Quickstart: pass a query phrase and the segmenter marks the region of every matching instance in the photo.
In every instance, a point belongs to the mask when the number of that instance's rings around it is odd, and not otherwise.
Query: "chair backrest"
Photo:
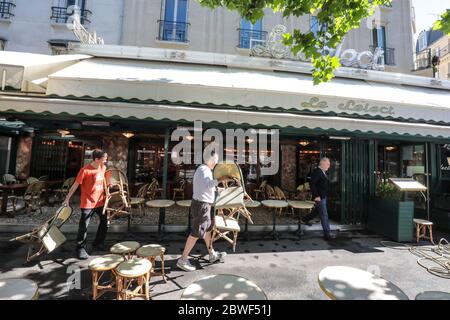
[[[265,188],[266,192],[267,198],[274,198],[275,196],[275,192],[273,188],[273,187],[268,184],[267,184]]]
[[[57,211],[54,217],[52,217],[49,221],[49,226],[56,226],[57,228],[61,228],[64,223],[70,218],[73,212],[73,208],[69,206],[61,206]]]
[[[121,192],[124,192],[129,193],[128,190],[128,180],[126,176],[121,170],[117,169],[109,169],[105,171],[104,180],[104,182],[105,190],[107,194],[116,189],[117,189]]]
[[[28,178],[27,179],[27,183],[30,184],[34,183],[35,182],[39,181],[40,180],[34,177],[30,177]]]
[[[67,190],[71,188],[71,187],[74,183],[75,181],[75,177],[73,177],[66,179],[63,183],[62,188],[63,190]]]
[[[48,175],[45,175],[40,177],[37,179],[40,181],[48,181],[49,177]]]
[[[146,198],[148,189],[150,184],[145,184],[143,185],[139,188],[139,189],[137,193],[137,197],[140,198]]]
[[[266,180],[262,181],[262,182],[259,187],[259,190],[264,190],[265,186],[267,185],[267,181]]]
[[[239,166],[235,163],[225,162],[216,165],[213,171],[213,176],[216,180],[226,176],[234,178],[237,183],[237,186],[225,186],[225,188],[219,192],[214,205],[215,209],[238,208],[245,207],[244,201],[245,189],[245,185],[243,180],[243,176]]]
[[[44,189],[45,187],[45,181],[40,181],[38,180],[29,184],[25,191],[24,196],[33,196],[40,195]]]
[[[287,199],[284,193],[281,188],[280,188],[277,186],[274,187],[275,196],[277,200],[287,200]]]
[[[7,185],[12,184],[18,183],[17,182],[17,180],[15,176],[11,174],[4,174],[3,177],[3,183]]]

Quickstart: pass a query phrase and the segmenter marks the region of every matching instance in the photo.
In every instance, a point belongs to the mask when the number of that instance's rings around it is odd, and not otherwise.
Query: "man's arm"
[[[63,203],[63,206],[69,206],[69,203],[72,196],[76,191],[79,185],[79,183],[75,182],[74,183],[71,188],[70,188],[68,193]]]
[[[316,173],[318,172],[317,169],[313,171],[311,175],[311,185],[310,183],[311,188],[312,196],[315,201],[320,201],[320,197],[319,192],[318,194],[317,184],[320,177],[320,175]],[[319,199],[317,199],[318,197]]]

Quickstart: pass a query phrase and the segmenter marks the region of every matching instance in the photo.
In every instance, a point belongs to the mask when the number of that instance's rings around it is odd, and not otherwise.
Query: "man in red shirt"
[[[104,243],[107,231],[107,218],[103,211],[103,207],[105,202],[104,183],[104,176],[106,169],[107,153],[101,150],[93,150],[93,161],[81,168],[74,183],[68,193],[63,205],[68,206],[73,193],[77,190],[78,186],[81,186],[80,204],[81,214],[77,239],[77,253],[78,259],[86,260],[90,257],[86,251],[87,229],[91,218],[95,213],[100,217],[100,222],[93,245],[94,250],[102,250],[105,248]]]

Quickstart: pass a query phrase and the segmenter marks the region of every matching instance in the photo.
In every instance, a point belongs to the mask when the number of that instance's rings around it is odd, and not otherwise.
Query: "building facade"
[[[70,15],[68,8],[75,5],[79,7],[82,24],[89,30],[94,30],[103,37],[106,43],[119,44],[120,40],[122,25],[123,0],[32,0],[0,0],[0,49],[11,51],[28,52],[46,54],[56,54],[65,53],[68,42],[77,40],[72,31],[67,28],[66,24]]]
[[[80,6],[83,25],[90,31],[94,31],[105,40],[105,44],[146,47],[169,48],[217,53],[249,55],[251,46],[264,42],[273,28],[280,24],[286,26],[288,32],[296,29],[317,31],[321,26],[317,25],[314,15],[284,19],[281,13],[274,13],[268,9],[262,20],[254,24],[244,20],[236,13],[223,8],[213,10],[201,7],[198,2],[191,0],[39,0],[32,1],[21,0],[0,0],[0,28],[1,48],[6,50],[39,53],[64,53],[68,42],[77,40],[65,25],[68,16],[66,8],[75,5]],[[368,50],[373,52],[377,46],[385,50],[384,59],[387,71],[409,73],[413,68],[413,40],[414,18],[410,0],[394,0],[391,7],[381,7],[374,16],[361,22],[361,28],[350,31],[343,44],[343,49],[352,48],[359,52]]]

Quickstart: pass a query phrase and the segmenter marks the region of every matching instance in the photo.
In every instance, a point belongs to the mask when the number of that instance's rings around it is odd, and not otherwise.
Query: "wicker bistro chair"
[[[55,192],[56,199],[64,199],[65,197],[68,193],[70,188],[71,188],[75,181],[75,177],[72,177],[65,180],[60,188],[54,190]]]
[[[8,195],[8,199],[5,201],[11,201],[12,207],[14,213],[16,212],[17,202],[17,197],[13,195]],[[3,196],[4,195],[0,194],[0,204],[3,200]],[[2,185],[0,182],[0,186]]]
[[[274,188],[268,184],[267,184],[265,188],[266,195],[266,199],[269,200],[276,200],[276,197]]]
[[[246,209],[244,200],[246,195],[244,182],[241,170],[237,164],[233,163],[223,163],[218,165],[214,168],[213,175],[215,179],[219,179],[224,176],[228,176],[234,178],[234,185],[223,184],[223,188],[220,188],[218,195],[214,204],[215,211],[215,223],[212,232],[211,241],[211,245],[217,240],[222,238],[232,244],[234,252],[237,244],[237,236],[240,231],[239,220],[240,215],[242,215],[252,223],[251,217],[251,213]]]
[[[34,177],[30,177],[26,179],[27,183],[27,184],[31,184],[38,181],[40,180]]]
[[[117,169],[109,169],[105,171],[104,180],[104,186],[106,197],[104,206],[103,210],[103,214],[107,214],[107,217],[109,222],[117,216],[121,216],[125,215],[129,217],[129,221],[128,228],[130,225],[130,220],[131,210],[130,202],[128,181],[126,176],[121,170]]]
[[[185,190],[185,187],[186,181],[183,179],[179,181],[179,183],[178,187],[173,189],[173,200],[175,200],[178,193],[179,194],[180,194],[182,200],[184,200],[185,196],[184,194]]]
[[[298,186],[297,189],[298,193],[295,198],[297,200],[305,200],[311,198],[309,197],[310,189],[310,184],[307,182],[305,182],[305,183]]]
[[[136,207],[138,208],[139,212],[143,215],[145,212],[145,202],[149,185],[150,184],[144,184],[139,188],[138,192],[135,197],[131,197],[130,196],[129,201],[131,208]]]
[[[267,181],[262,181],[262,182],[259,187],[259,188],[254,190],[255,196],[255,200],[258,200],[259,197],[257,196],[261,195],[264,200],[265,198],[265,188],[267,184]]]
[[[28,185],[27,189],[26,189],[22,198],[25,204],[25,210],[29,213],[30,213],[36,210],[33,209],[33,205],[36,205],[42,215],[41,200],[40,202],[42,194],[45,190],[45,181],[35,181]]]
[[[9,241],[17,241],[28,244],[28,248],[26,260],[28,262],[44,253],[50,253],[63,244],[67,240],[60,229],[63,225],[71,216],[73,211],[72,207],[63,206],[59,208],[54,216],[43,224],[41,227],[35,229],[29,233],[12,239]]]
[[[147,195],[148,193],[148,198],[152,200],[157,198],[158,193],[161,198],[162,196],[162,188],[159,187],[159,183],[156,178],[153,178],[148,188]]]
[[[278,200],[282,200],[286,201],[288,200],[284,193],[282,189],[277,186],[274,186],[275,199]],[[283,208],[280,208],[279,214],[281,215]],[[293,215],[293,211],[292,209],[292,213]]]

